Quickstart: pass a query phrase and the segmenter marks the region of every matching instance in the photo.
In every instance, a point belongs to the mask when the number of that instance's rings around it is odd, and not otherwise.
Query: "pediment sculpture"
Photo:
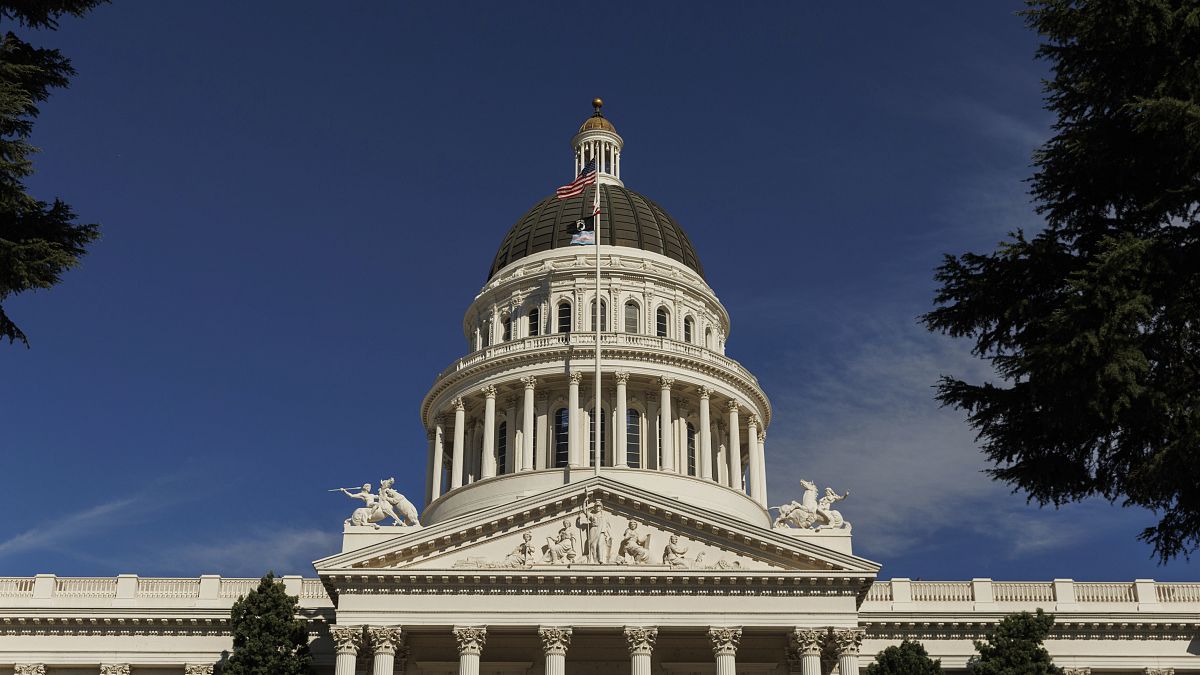
[[[395,477],[381,480],[378,494],[373,494],[371,483],[365,483],[355,493],[349,488],[336,488],[328,491],[333,492],[339,491],[352,498],[362,500],[365,505],[354,510],[350,518],[344,521],[345,525],[356,526],[370,526],[380,530],[380,523],[390,517],[393,521],[391,526],[420,526],[417,509],[407,498],[392,487],[395,482]]]
[[[801,500],[771,508],[779,510],[779,515],[774,522],[774,527],[783,529],[790,528],[815,530],[834,529],[851,530],[851,524],[843,518],[839,511],[832,509],[833,504],[848,497],[850,492],[839,494],[830,487],[826,487],[823,495],[818,498],[818,490],[815,483],[801,478],[800,483],[804,490]]]

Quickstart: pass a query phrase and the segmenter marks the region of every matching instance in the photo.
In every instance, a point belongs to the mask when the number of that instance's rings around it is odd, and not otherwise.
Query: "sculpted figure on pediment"
[[[839,511],[832,509],[832,504],[849,496],[849,490],[844,494],[839,494],[827,486],[823,496],[818,499],[818,489],[813,482],[801,478],[800,484],[804,489],[801,501],[792,501],[777,508],[781,514],[774,521],[775,528],[822,529],[851,529],[850,523],[844,520]]]
[[[543,548],[545,561],[552,563],[573,563],[577,556],[576,541],[574,527],[569,520],[563,520],[561,528],[556,535],[548,538],[546,544]]]
[[[532,537],[531,533],[527,532],[523,534],[522,541],[512,552],[505,557],[501,564],[502,567],[511,568],[527,567],[532,564],[535,551],[534,547],[531,543]]]
[[[689,567],[689,563],[686,558],[688,548],[680,544],[678,535],[671,535],[669,542],[664,549],[662,560],[663,564],[669,565],[674,568],[685,568]]]
[[[612,537],[607,518],[600,504],[596,502],[591,504],[584,513],[577,517],[577,526],[584,531],[584,560],[593,564],[606,564],[610,557],[612,545]]]
[[[646,564],[649,560],[650,534],[638,532],[639,522],[635,520],[630,520],[620,544],[617,562],[623,564]]]

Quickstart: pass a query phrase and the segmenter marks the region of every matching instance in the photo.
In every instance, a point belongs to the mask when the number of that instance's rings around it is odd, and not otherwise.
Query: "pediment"
[[[419,572],[461,572],[488,570],[491,574],[570,571],[597,574],[696,572],[716,573],[745,571],[766,573],[853,572],[873,576],[878,564],[717,513],[713,513],[603,477],[595,477],[503,506],[487,509],[402,534],[389,540],[314,562],[319,573],[389,570]]]

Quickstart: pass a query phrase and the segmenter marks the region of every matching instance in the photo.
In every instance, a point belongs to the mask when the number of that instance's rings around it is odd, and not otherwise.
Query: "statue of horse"
[[[774,527],[792,527],[802,529],[850,529],[850,523],[844,520],[839,511],[831,509],[832,504],[849,496],[848,490],[844,495],[839,495],[830,488],[826,488],[824,496],[819,499],[816,485],[810,481],[801,478],[800,483],[804,490],[800,502],[793,501],[778,507],[780,514],[774,521]]]

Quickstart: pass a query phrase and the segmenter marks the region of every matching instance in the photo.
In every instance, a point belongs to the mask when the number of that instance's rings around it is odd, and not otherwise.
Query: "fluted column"
[[[765,508],[769,500],[767,492],[765,452],[765,441],[766,435],[764,431],[759,430],[759,441],[757,447],[759,462],[759,493],[760,497],[759,504]]]
[[[735,490],[742,490],[740,446],[739,412],[737,402],[730,400],[728,406],[729,446],[727,450],[729,470],[729,487]]]
[[[736,675],[736,653],[740,640],[742,631],[740,627],[714,627],[709,629],[708,635],[713,645],[713,650],[716,661],[716,675]]]
[[[675,379],[668,377],[660,377],[660,431],[661,443],[660,447],[661,467],[662,471],[675,472],[674,458],[674,432],[671,399],[671,388]]]
[[[537,379],[533,376],[526,376],[520,381],[524,384],[522,438],[521,460],[519,464],[519,471],[528,471],[534,469],[534,448],[535,430],[534,426],[535,414],[535,390]]]
[[[857,675],[859,672],[858,657],[865,631],[855,628],[849,629],[835,629],[832,634],[836,646],[839,662],[839,672],[845,675]]]
[[[618,372],[613,375],[616,382],[616,418],[614,428],[615,467],[625,467],[629,465],[628,461],[627,394],[627,384],[630,374],[626,372]]]
[[[486,641],[486,627],[454,627],[453,632],[457,643],[459,655],[459,675],[479,675],[481,653]]]
[[[570,467],[583,467],[582,454],[580,445],[582,437],[580,426],[579,403],[579,385],[582,378],[582,373],[576,372],[569,375],[568,426],[568,463]]]
[[[454,443],[452,451],[452,460],[450,484],[451,489],[462,487],[464,468],[465,412],[465,408],[462,398],[455,398],[450,402],[455,411],[454,424]]]
[[[544,675],[565,675],[565,655],[572,639],[572,629],[568,627],[539,627],[538,634],[542,642],[545,658],[545,664]]]
[[[373,654],[373,662],[372,675],[394,675],[396,657],[398,653],[404,658],[406,654],[403,649],[403,636],[400,628],[395,626],[372,626],[367,628],[367,634]]]
[[[100,667],[100,675],[130,675],[131,667],[129,664],[102,664]]]
[[[496,439],[495,408],[497,390],[493,385],[487,385],[479,391],[485,396],[484,425],[481,462],[481,478],[490,478],[496,475],[495,441]]]
[[[697,388],[699,396],[700,451],[700,459],[699,466],[701,479],[712,480],[713,476],[712,463],[712,447],[710,413],[710,401],[711,389],[702,386]]]
[[[433,486],[436,462],[436,431],[431,429],[427,431],[428,450],[427,455],[427,470],[424,494],[427,502],[432,502],[436,497],[433,496],[434,490]]]
[[[759,418],[754,414],[750,414],[747,419],[747,430],[748,480],[748,493],[751,498],[765,507],[765,503],[761,502],[761,488],[759,484],[759,472],[761,465],[758,454],[758,434]]]
[[[357,658],[359,651],[363,646],[363,638],[364,630],[362,626],[331,626],[330,632],[335,648],[335,675],[355,675]]]
[[[651,657],[657,637],[657,628],[651,627],[625,627],[624,631],[631,657],[631,675],[651,675]]]
[[[184,675],[213,675],[214,671],[214,664],[185,664],[184,669]],[[348,671],[353,675],[353,670]]]
[[[788,657],[789,663],[793,665],[793,671],[803,675],[822,675],[820,656],[827,631],[808,628],[795,628],[789,636]]]

